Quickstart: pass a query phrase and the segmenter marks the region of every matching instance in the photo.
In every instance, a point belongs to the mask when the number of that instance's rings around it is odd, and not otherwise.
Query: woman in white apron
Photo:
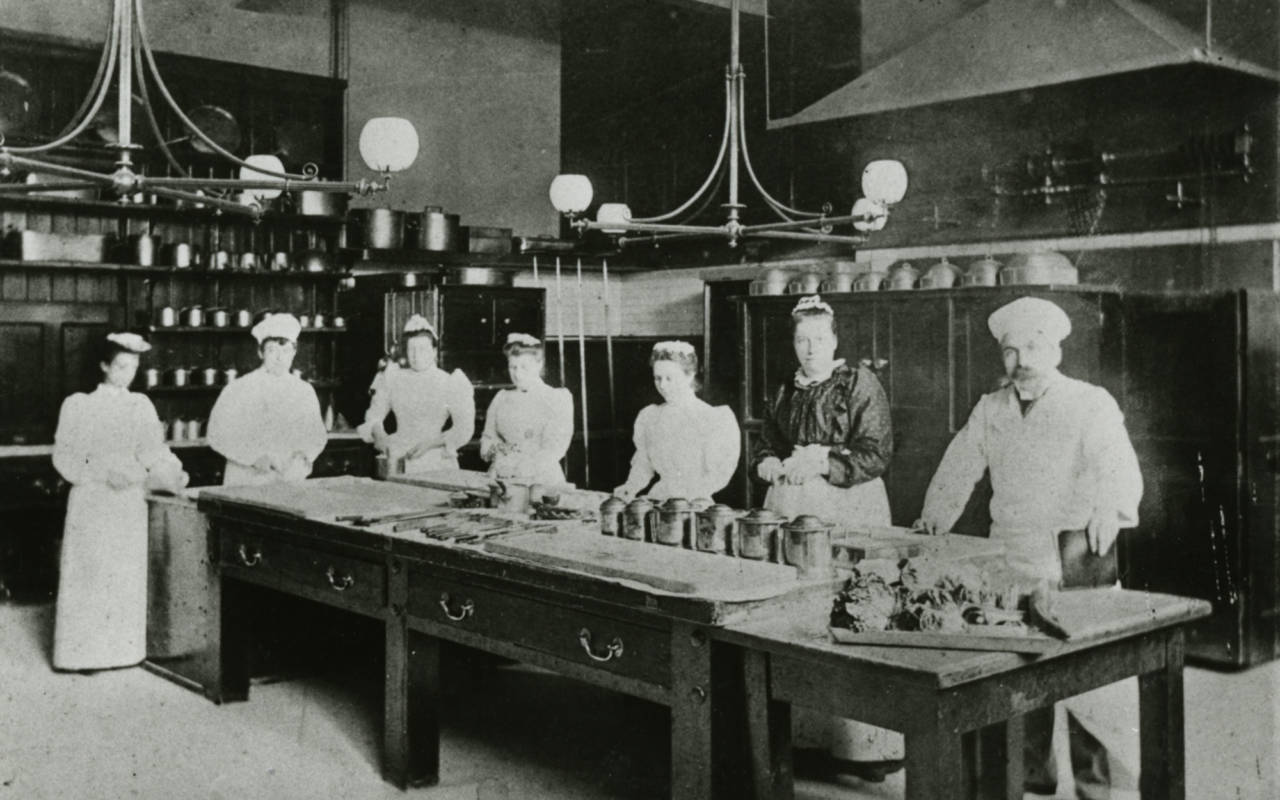
[[[259,343],[260,367],[228,384],[220,393],[210,413],[207,434],[209,446],[226,459],[223,485],[240,485],[305,480],[327,443],[327,433],[314,387],[291,372],[301,325],[291,313],[273,313],[266,316],[250,331]]]
[[[837,531],[890,524],[890,509],[882,477],[892,453],[892,432],[889,405],[878,379],[868,369],[851,367],[835,356],[837,341],[833,309],[816,295],[801,299],[792,313],[793,344],[800,369],[778,389],[767,413],[761,441],[754,456],[754,473],[771,485],[764,505],[788,518],[810,513],[834,524]],[[903,746],[900,734],[868,725],[798,708],[794,712],[796,772],[822,776],[843,771],[871,781],[902,767]]]
[[[492,400],[487,412],[480,447],[481,457],[490,463],[489,474],[495,477],[556,485],[566,482],[560,462],[565,456],[573,436],[573,398],[568,389],[547,386],[542,377],[545,361],[544,347],[539,339],[523,333],[510,333],[504,348],[509,372],[514,388],[500,391]]]
[[[423,316],[414,314],[405,324],[404,343],[408,366],[403,369],[393,360],[375,377],[371,387],[372,399],[363,424],[357,429],[362,438],[387,452],[389,461],[394,465],[403,459],[403,472],[409,473],[458,468],[456,451],[471,440],[475,425],[474,389],[466,376],[459,368],[448,374],[437,366],[438,338],[434,327]],[[395,413],[396,431],[388,435],[384,427],[384,420],[391,411]]]
[[[650,358],[655,387],[663,399],[663,403],[646,406],[638,415],[634,424],[635,451],[627,481],[613,491],[616,496],[629,499],[644,490],[657,474],[659,479],[646,493],[651,499],[660,500],[675,497],[687,499],[708,498],[728,484],[735,470],[740,453],[740,430],[732,410],[726,406],[712,407],[696,395],[697,353],[692,345],[682,340],[656,343]]]
[[[56,469],[71,485],[65,520],[55,618],[53,668],[84,671],[136,665],[145,658],[146,638],[148,517],[144,492],[147,485],[176,490],[186,485],[187,477],[180,462],[164,443],[162,426],[150,399],[128,389],[137,371],[140,355],[151,346],[137,334],[109,334],[101,363],[104,381],[91,393],[76,393],[65,399],[60,411],[52,459]]]

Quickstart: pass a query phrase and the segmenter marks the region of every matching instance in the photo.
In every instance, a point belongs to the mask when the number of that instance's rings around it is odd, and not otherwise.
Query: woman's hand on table
[[[782,461],[776,457],[771,456],[762,460],[757,466],[757,474],[759,478],[771,484],[779,482],[786,474]]]
[[[443,437],[436,436],[419,442],[407,450],[404,454],[405,459],[418,459],[435,449],[440,448],[443,444]]]

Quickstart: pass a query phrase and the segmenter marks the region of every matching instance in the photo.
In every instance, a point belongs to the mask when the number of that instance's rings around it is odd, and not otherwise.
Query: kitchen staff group
[[[932,533],[949,532],[984,473],[992,480],[991,538],[1004,543],[1010,563],[1033,577],[1057,585],[1062,575],[1056,541],[1060,531],[1085,530],[1093,553],[1108,552],[1121,528],[1136,526],[1143,481],[1119,408],[1107,390],[1060,374],[1061,341],[1070,334],[1070,320],[1059,307],[1041,298],[1020,298],[993,312],[988,328],[1001,346],[1007,381],[1002,388],[983,396],[947,450],[927,490],[919,524]],[[147,535],[146,488],[183,488],[188,477],[165,443],[156,411],[146,395],[128,391],[148,343],[135,333],[112,333],[105,338],[97,389],[67,397],[61,409],[52,460],[70,484],[55,621],[54,669],[85,672],[138,664],[145,656]],[[797,371],[773,393],[759,446],[748,456],[750,473],[770,485],[764,505],[786,516],[816,514],[846,530],[891,524],[883,474],[890,463],[893,438],[889,404],[876,374],[837,357],[837,323],[832,307],[815,295],[801,299],[790,316]],[[328,440],[314,388],[291,372],[301,325],[291,314],[272,314],[253,327],[262,364],[222,389],[209,417],[208,443],[227,460],[224,485],[304,480]],[[644,408],[634,422],[635,453],[627,481],[615,489],[616,496],[708,498],[727,485],[740,459],[740,430],[731,408],[710,406],[697,396],[698,357],[692,344],[672,340],[656,344],[650,358],[653,382],[663,401]],[[369,410],[357,432],[409,473],[458,466],[456,453],[475,433],[473,386],[460,369],[448,373],[436,366],[440,337],[429,321],[415,314],[403,328],[405,367],[391,361],[373,380]],[[543,382],[544,344],[531,335],[512,333],[504,347],[513,386],[496,394],[486,414],[479,449],[493,476],[563,484],[562,462],[573,435],[573,400],[569,391]],[[902,765],[902,738],[887,730],[796,710],[796,772],[822,778],[844,773],[875,781]],[[1075,715],[1068,714],[1073,773],[1080,798],[1108,797],[1113,772],[1107,749]],[[1027,791],[1053,794],[1057,774],[1051,751],[1053,708],[1027,720]],[[383,423],[392,412],[397,426],[390,434]]]

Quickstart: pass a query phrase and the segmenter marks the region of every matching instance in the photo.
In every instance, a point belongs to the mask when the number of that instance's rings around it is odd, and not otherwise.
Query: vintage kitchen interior
[[[1272,798],[1280,796],[1280,192],[1280,7],[1259,0],[215,0],[0,0],[0,686],[0,797],[780,798]]]

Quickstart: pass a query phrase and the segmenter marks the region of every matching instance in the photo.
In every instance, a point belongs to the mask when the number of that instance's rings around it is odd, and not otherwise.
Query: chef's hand
[[[439,448],[443,445],[443,439],[437,436],[419,442],[405,452],[403,456],[407,459],[416,459],[423,456],[432,450]]]
[[[617,486],[612,492],[612,495],[622,500],[629,501],[634,498],[635,492],[626,484]]]
[[[768,457],[760,462],[757,467],[757,473],[760,479],[772,484],[777,482],[783,478],[786,473],[781,460],[776,457]]]
[[[927,519],[922,517],[912,524],[912,530],[921,531],[930,535],[938,535],[944,532],[941,525],[937,520]]]
[[[1091,553],[1099,555],[1107,553],[1118,536],[1119,530],[1119,523],[1118,516],[1113,512],[1095,511],[1087,526],[1087,535]]]
[[[376,449],[384,452],[388,450],[390,445],[390,438],[380,422],[372,427],[371,432],[373,443]]]

